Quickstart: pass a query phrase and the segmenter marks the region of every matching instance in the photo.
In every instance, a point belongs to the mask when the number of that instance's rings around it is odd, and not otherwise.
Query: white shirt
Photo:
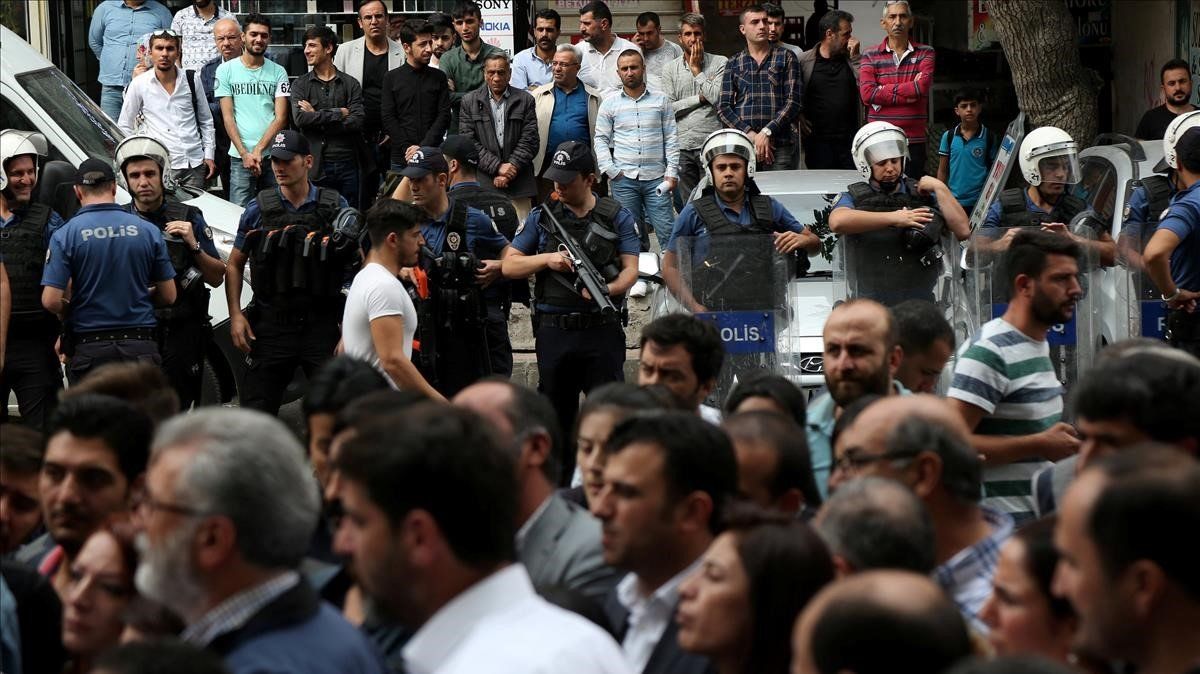
[[[171,169],[194,168],[215,157],[215,128],[205,93],[196,74],[196,105],[194,114],[191,99],[192,82],[188,82],[183,70],[176,66],[176,79],[173,93],[169,94],[157,78],[154,68],[134,78],[126,91],[118,123],[119,128],[128,135],[137,132],[154,137],[164,143],[171,155]]]
[[[699,408],[699,416],[705,421],[713,425],[718,426],[722,425],[723,416],[721,411],[719,408],[713,407],[707,405],[701,404]]]
[[[618,36],[614,36],[614,41],[608,51],[602,54],[591,43],[584,41],[579,44],[583,52],[583,59],[578,77],[582,82],[595,89],[603,99],[622,90],[622,82],[617,71],[617,62],[620,54],[627,49],[633,49],[641,53],[641,49],[634,43]]]
[[[194,6],[188,6],[178,11],[173,18],[171,29],[181,35],[181,64],[184,69],[199,70],[209,61],[219,55],[213,32],[216,22],[225,18],[236,18],[231,12],[217,5],[213,17],[204,19]]]
[[[370,329],[371,322],[379,318],[389,316],[401,316],[403,324],[403,352],[406,357],[411,358],[413,338],[417,327],[417,313],[411,298],[401,282],[388,269],[377,263],[368,263],[356,274],[346,299],[342,325],[343,344],[346,354],[369,363],[385,376],[394,389],[398,387],[382,366]]]
[[[409,674],[478,674],[482,672],[502,674],[633,674],[617,645],[608,634],[583,617],[552,605],[537,595],[523,566],[512,564],[477,583],[450,601],[422,626],[402,650],[405,666]]]
[[[639,594],[637,574],[630,572],[616,586],[616,598],[629,611],[628,626],[622,645],[626,660],[635,672],[643,671],[674,615],[679,600],[678,587],[700,564],[700,558],[661,586],[649,598]]]

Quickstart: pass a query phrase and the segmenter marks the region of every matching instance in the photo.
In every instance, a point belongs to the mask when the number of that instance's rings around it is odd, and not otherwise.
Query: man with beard
[[[208,408],[167,422],[158,430],[143,495],[138,507],[138,545],[142,558],[134,578],[140,593],[173,609],[187,623],[181,639],[221,655],[231,673],[274,671],[312,673],[383,674],[383,665],[365,637],[322,601],[297,571],[319,514],[320,499],[299,443],[281,421],[247,409]]]
[[[948,398],[972,431],[971,444],[985,459],[983,505],[1012,514],[1018,523],[1033,518],[1032,476],[1051,461],[1061,460],[1077,452],[1081,443],[1073,426],[1060,421],[1063,409],[1063,390],[1050,359],[1047,334],[1051,326],[1071,320],[1082,291],[1079,281],[1079,245],[1063,235],[1028,229],[1014,235],[1003,259],[1011,298],[1004,314],[984,324],[959,351]]]
[[[834,307],[823,327],[824,359],[824,375],[828,391],[814,400],[807,409],[807,437],[815,480],[823,498],[827,497],[833,457],[831,439],[836,421],[846,407],[865,395],[909,395],[909,390],[893,379],[903,355],[894,318],[887,308],[871,299],[852,299]]]
[[[517,469],[511,451],[500,447],[482,418],[464,409],[427,403],[381,416],[363,426],[341,447],[337,463],[340,496],[345,512],[337,537],[337,552],[353,557],[354,575],[382,611],[416,632],[402,650],[407,671],[452,674],[487,671],[629,673],[616,644],[599,627],[538,597],[523,566],[516,563],[514,545],[518,505]]]
[[[531,90],[552,81],[552,61],[556,52],[557,41],[561,28],[561,16],[556,10],[547,8],[539,11],[535,16],[535,25],[533,29],[534,46],[520,52],[513,56],[511,86],[517,89]]]
[[[1186,61],[1176,58],[1168,61],[1160,68],[1160,76],[1163,104],[1146,111],[1139,122],[1134,137],[1143,140],[1159,140],[1163,138],[1168,125],[1179,115],[1197,109],[1191,102],[1193,88],[1190,67]]]
[[[18,555],[18,561],[34,566],[49,579],[64,602],[71,580],[71,566],[87,538],[105,523],[109,516],[127,511],[143,479],[153,427],[150,419],[127,403],[109,396],[86,394],[62,402],[51,419],[38,486],[46,535],[32,543]]]
[[[7,339],[0,376],[0,399],[8,400],[10,392],[15,392],[23,424],[42,431],[55,405],[57,392],[62,386],[61,368],[54,348],[59,329],[58,320],[42,307],[40,285],[51,235],[64,224],[62,218],[47,205],[31,201],[38,182],[38,159],[48,153],[48,143],[41,133],[7,129],[0,132],[0,248],[11,299]],[[8,420],[8,408],[6,404],[0,411],[0,420]]]
[[[423,22],[415,25],[407,25],[402,29],[401,38],[406,57],[406,63],[388,72],[382,86],[381,120],[391,146],[390,164],[392,172],[403,170],[409,158],[423,146],[437,146],[450,126],[450,92],[446,75],[436,68],[429,67],[433,53],[432,40],[434,29],[431,24]]]
[[[212,335],[208,312],[210,293],[206,286],[219,287],[224,279],[225,268],[200,210],[164,193],[163,175],[170,162],[168,150],[155,139],[145,136],[129,136],[117,146],[115,156],[133,199],[126,209],[159,227],[163,234],[172,266],[175,270],[176,300],[172,305],[156,308],[157,336],[163,368],[178,396],[180,409],[187,410],[199,403],[204,357]]]
[[[617,69],[617,62],[620,55],[629,50],[634,50],[641,54],[641,48],[636,44],[613,33],[613,16],[607,4],[601,0],[588,3],[580,8],[580,44],[583,54],[581,67],[578,73],[579,80],[598,92],[602,99],[617,94],[622,90],[622,82]]]
[[[216,22],[212,32],[218,55],[204,64],[199,72],[213,123],[215,135],[215,145],[214,160],[221,187],[216,193],[223,198],[228,198],[229,192],[231,159],[229,153],[231,143],[225,124],[219,99],[215,96],[217,68],[227,61],[240,57],[244,50],[241,29],[235,18],[227,17]]]
[[[703,404],[717,383],[725,355],[723,343],[714,324],[683,313],[674,313],[659,318],[646,325],[641,332],[638,375],[638,386],[662,386],[672,394],[682,409],[695,410],[703,418],[713,424],[719,424],[721,420],[720,410]]]
[[[428,64],[435,69],[440,69],[440,60],[446,53],[455,46],[457,35],[454,26],[454,22],[450,15],[443,12],[436,12],[428,18],[428,23],[432,28],[432,56]]]
[[[465,95],[484,86],[484,63],[489,56],[496,53],[505,54],[504,50],[483,41],[480,32],[482,25],[481,10],[478,4],[470,0],[464,0],[456,5],[451,13],[455,29],[460,39],[459,45],[446,52],[440,59],[438,67],[443,71],[448,79],[450,90],[450,102],[452,117],[450,129],[459,129],[460,105]]]

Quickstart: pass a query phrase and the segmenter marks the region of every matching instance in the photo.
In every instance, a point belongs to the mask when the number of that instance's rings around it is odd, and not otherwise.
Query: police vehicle
[[[112,162],[115,148],[126,137],[87,95],[61,71],[8,28],[0,27],[0,127],[41,132],[49,143],[49,158],[39,172],[38,198],[50,204],[66,219],[78,208],[71,188],[75,167],[89,157]],[[215,338],[206,359],[202,401],[206,404],[228,402],[236,396],[239,373],[243,367],[240,353],[231,346],[228,328],[228,313],[223,288],[212,293],[209,307]],[[243,208],[200,190],[176,187],[176,195],[187,203],[200,209],[213,232],[213,239],[223,260],[227,259]],[[119,186],[117,203],[128,203],[131,199],[127,191]],[[243,289],[243,300],[249,301],[249,285]],[[15,404],[10,400],[10,410],[15,413]]]

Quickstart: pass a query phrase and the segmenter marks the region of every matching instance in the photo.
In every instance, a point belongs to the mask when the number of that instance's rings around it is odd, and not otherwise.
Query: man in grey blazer
[[[539,589],[558,588],[581,594],[599,605],[618,580],[618,572],[603,562],[600,522],[584,509],[564,499],[554,491],[563,443],[554,409],[545,397],[529,388],[505,380],[489,379],[472,385],[459,392],[453,399],[454,404],[473,410],[492,423],[501,443],[517,455],[518,481],[518,528],[516,543],[518,560],[524,565],[535,587]]]
[[[406,62],[402,44],[387,38],[388,12],[383,0],[368,0],[360,6],[358,23],[365,36],[339,45],[334,56],[334,67],[358,81],[362,85],[363,113],[362,132],[374,164],[364,167],[362,192],[366,200],[361,205],[365,211],[378,188],[381,172],[378,167],[386,167],[389,163],[390,150],[386,135],[382,130],[381,112],[383,79],[387,72]]]
[[[474,142],[478,156],[478,168],[482,184],[488,184],[505,194],[513,203],[519,219],[523,221],[531,208],[530,199],[537,194],[533,163],[539,145],[537,120],[534,97],[528,92],[510,87],[511,67],[507,54],[496,52],[485,57],[483,64],[485,86],[467,93],[461,101],[459,133]]]

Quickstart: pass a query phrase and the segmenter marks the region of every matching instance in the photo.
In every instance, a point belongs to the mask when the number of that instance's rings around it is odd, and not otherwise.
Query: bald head
[[[226,61],[241,55],[243,48],[242,30],[237,21],[228,17],[218,20],[214,25],[213,32],[215,43],[222,59]]]
[[[906,396],[892,396],[871,404],[858,416],[845,433],[853,433],[854,445],[875,451],[884,451],[889,438],[900,424],[907,419],[917,419],[942,428],[949,434],[966,442],[969,435],[969,430],[962,418],[940,398],[929,394]]]
[[[851,327],[859,329],[879,340],[885,348],[890,348],[898,343],[897,327],[891,311],[885,306],[873,300],[867,299],[854,299],[842,303],[834,307],[827,319],[823,331],[823,337],[828,338],[830,334]]]
[[[901,571],[868,571],[829,585],[812,600],[798,619],[793,635],[793,674],[832,674],[850,670],[858,674],[886,674],[895,671],[896,662],[904,662],[906,671],[934,672],[943,670],[971,652],[971,646],[966,626],[958,611],[937,585],[924,575]]]
[[[513,387],[506,383],[487,381],[477,383],[462,389],[452,400],[454,405],[472,410],[489,421],[500,435],[501,442],[508,444],[513,441],[516,430],[507,411],[512,407],[513,397]]]

